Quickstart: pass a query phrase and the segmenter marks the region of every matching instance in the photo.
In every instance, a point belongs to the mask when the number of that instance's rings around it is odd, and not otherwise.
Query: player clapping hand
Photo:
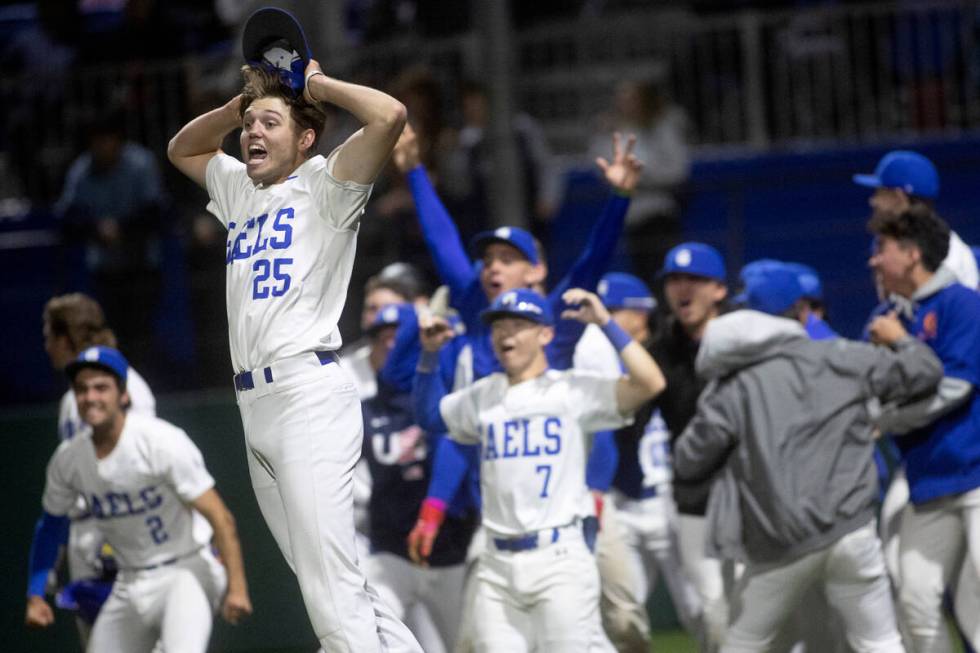
[[[565,292],[562,296],[563,301],[572,308],[567,309],[562,311],[561,317],[567,319],[574,319],[586,324],[596,324],[601,327],[608,323],[611,318],[610,314],[597,295],[579,288],[574,288]]]

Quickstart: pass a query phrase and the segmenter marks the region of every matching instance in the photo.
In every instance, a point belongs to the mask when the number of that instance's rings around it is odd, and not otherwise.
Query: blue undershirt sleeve
[[[439,370],[438,355],[423,351],[413,384],[413,402],[418,425],[428,433],[438,434],[445,433],[448,429],[440,412],[439,406],[441,399],[449,393]]]
[[[473,461],[478,459],[474,454],[479,445],[468,445],[460,443],[448,437],[444,437],[438,442],[434,457],[430,482],[427,497],[439,499],[449,505],[456,496]]]
[[[60,546],[67,544],[70,520],[65,516],[56,516],[44,511],[37,523],[31,547],[29,565],[28,596],[44,596],[48,576],[57,559]]]
[[[614,432],[610,431],[595,432],[592,449],[587,462],[586,473],[586,481],[589,489],[596,490],[604,493],[608,491],[612,484],[618,464],[619,454],[615,439]]]

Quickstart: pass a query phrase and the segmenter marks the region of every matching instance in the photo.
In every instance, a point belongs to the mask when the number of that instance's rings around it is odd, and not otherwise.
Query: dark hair
[[[288,106],[294,123],[302,130],[311,129],[315,132],[314,142],[306,153],[309,157],[315,152],[325,127],[326,113],[320,105],[307,102],[302,94],[295,94],[282,80],[277,73],[264,66],[246,65],[241,68],[245,79],[239,111],[242,119],[249,106],[256,100],[266,97],[279,98]]]
[[[51,298],[44,307],[43,318],[53,336],[66,336],[74,351],[79,352],[89,347],[98,345],[116,348],[117,345],[115,335],[106,323],[102,308],[95,300],[81,293],[72,293]]]
[[[930,272],[935,272],[948,254],[950,233],[950,227],[925,203],[919,203],[898,214],[877,211],[868,222],[868,230],[876,236],[892,238],[906,245],[913,245],[918,248],[923,266]]]
[[[365,298],[373,292],[380,289],[386,289],[403,297],[405,302],[413,302],[418,296],[411,283],[394,277],[384,277],[376,275],[369,278],[365,284],[364,289],[364,296]]]

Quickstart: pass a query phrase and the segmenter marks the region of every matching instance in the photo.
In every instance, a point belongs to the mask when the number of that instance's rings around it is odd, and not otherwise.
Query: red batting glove
[[[418,520],[415,526],[408,536],[407,541],[409,555],[413,562],[424,566],[432,551],[434,541],[445,518],[445,501],[428,496],[423,502],[419,514]]]
[[[604,494],[596,489],[591,492],[594,501],[595,513],[596,518],[601,528],[603,508],[604,506]]]

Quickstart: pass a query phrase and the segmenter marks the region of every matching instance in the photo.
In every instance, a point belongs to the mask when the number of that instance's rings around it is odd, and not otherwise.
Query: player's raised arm
[[[574,288],[565,292],[561,299],[571,307],[562,313],[562,317],[599,325],[619,353],[627,373],[618,383],[616,391],[617,409],[624,414],[633,412],[643,404],[662,392],[666,386],[666,381],[658,365],[646,350],[615,323],[599,298],[594,294],[579,288]]]
[[[311,102],[329,103],[347,110],[365,125],[346,141],[337,157],[333,170],[333,176],[340,181],[351,181],[364,184],[372,183],[389,158],[406,122],[407,113],[403,104],[382,91],[332,78],[323,73],[318,62],[311,59],[305,70],[304,98]]]
[[[211,488],[192,502],[191,506],[207,519],[214,531],[214,540],[222,562],[227,570],[228,580],[228,588],[222,604],[222,615],[228,623],[236,624],[253,612],[245,576],[242,555],[234,518],[215,489]]]
[[[224,105],[195,118],[180,129],[168,144],[167,154],[170,161],[175,167],[202,187],[206,189],[206,171],[208,163],[220,151],[220,146],[225,137],[234,129],[241,126],[241,118],[239,109],[241,96],[237,95]]]

